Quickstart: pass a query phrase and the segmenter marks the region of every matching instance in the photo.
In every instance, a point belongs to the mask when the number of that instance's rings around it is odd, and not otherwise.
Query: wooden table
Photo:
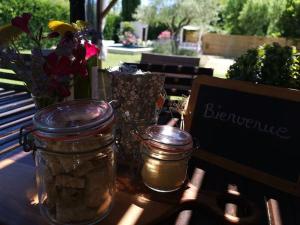
[[[241,212],[245,211],[233,204],[224,202],[224,205],[220,204],[213,212],[207,209],[206,205],[217,206],[211,197],[216,193],[221,192],[227,189],[233,197],[241,192],[246,194],[247,198],[256,204],[255,209],[260,213],[259,221],[251,224],[264,225],[300,225],[300,202],[298,198],[295,198],[265,187],[253,182],[233,174],[229,174],[222,170],[218,171],[208,167],[204,162],[194,162],[194,158],[191,163],[198,166],[193,166],[189,181],[183,189],[177,192],[168,194],[160,194],[150,191],[142,185],[135,186],[127,176],[119,176],[117,180],[117,190],[114,205],[109,215],[98,224],[107,225],[189,225],[194,225],[247,224],[241,222],[245,221],[239,212],[237,214],[237,207]],[[0,225],[43,225],[48,223],[41,216],[38,209],[35,182],[35,170],[32,155],[21,151],[17,151],[13,154],[0,160]],[[159,222],[163,218],[167,217],[172,214],[171,222]],[[181,209],[197,209],[197,213],[187,210],[180,212]],[[191,202],[194,199],[201,204],[184,204]],[[198,165],[205,167],[206,173]],[[233,221],[239,218],[239,222]]]
[[[40,215],[37,203],[37,198],[35,184],[35,169],[32,155],[29,153],[25,153],[20,151],[0,161],[0,224],[11,225],[40,225],[47,224],[45,220]],[[136,191],[136,188],[130,185],[127,178],[123,177],[119,179],[117,184],[119,191],[116,192],[114,207],[110,213],[100,224],[107,225],[139,225],[148,224],[152,221],[165,214],[174,208],[179,198],[172,198],[163,202],[157,201],[149,200],[145,191]],[[194,190],[192,186],[190,190]]]

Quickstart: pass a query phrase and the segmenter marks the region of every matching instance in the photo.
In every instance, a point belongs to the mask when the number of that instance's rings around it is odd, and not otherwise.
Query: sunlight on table
[[[128,209],[121,219],[117,225],[135,225],[138,220],[142,214],[144,210],[144,209],[134,204],[132,204]]]
[[[24,152],[20,152],[6,159],[0,161],[0,170],[14,163],[18,160],[27,156],[30,153]]]
[[[202,184],[205,173],[205,171],[198,168],[197,167],[194,171],[192,178],[188,185],[189,187],[183,194],[181,200],[182,201],[190,199],[196,199],[199,191]],[[176,220],[175,225],[188,225],[192,215],[192,211],[190,210],[181,211]]]

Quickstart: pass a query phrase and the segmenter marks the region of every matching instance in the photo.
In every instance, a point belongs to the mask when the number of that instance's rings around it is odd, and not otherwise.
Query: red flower
[[[44,70],[47,75],[50,76],[59,76],[70,75],[72,72],[71,64],[72,64],[71,60],[68,57],[64,56],[59,57],[55,52],[51,52],[46,58],[46,62],[44,66]]]
[[[65,97],[71,96],[69,95],[71,94],[69,88],[63,85],[56,80],[54,79],[52,80],[51,81],[49,87],[49,92],[52,93],[54,92],[52,91],[56,91],[60,96],[64,98]]]
[[[171,38],[171,32],[167,30],[166,30],[162,32],[161,32],[158,37],[158,39],[165,40],[167,40]]]
[[[85,48],[81,45],[79,45],[81,44],[77,45],[77,47],[73,49],[73,54],[77,61],[78,60],[83,60],[85,58],[86,52]]]
[[[85,59],[87,60],[92,57],[95,56],[97,56],[100,52],[100,50],[96,45],[88,43],[89,42],[85,42],[84,46],[86,51]]]
[[[14,18],[11,20],[11,24],[16,27],[17,27],[26,33],[30,33],[29,26],[28,28],[29,20],[30,20],[32,15],[29,13],[23,13],[22,16],[18,16]]]
[[[83,77],[87,77],[88,75],[87,67],[87,63],[86,60],[82,59],[84,60],[77,60],[77,59],[73,61],[72,66],[73,74],[78,74],[82,76]]]

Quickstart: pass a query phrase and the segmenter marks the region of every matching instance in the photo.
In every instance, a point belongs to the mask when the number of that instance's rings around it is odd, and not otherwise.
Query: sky
[[[150,1],[151,3],[151,0],[141,0],[141,4],[147,5]],[[173,0],[163,0],[161,1],[165,1],[170,4],[174,2]]]
[[[120,11],[121,9],[121,1],[117,1],[117,5],[114,9],[117,11]],[[150,0],[141,0],[141,4],[146,5],[150,2],[152,1]]]
[[[145,5],[149,3],[150,0],[141,0],[141,3]]]

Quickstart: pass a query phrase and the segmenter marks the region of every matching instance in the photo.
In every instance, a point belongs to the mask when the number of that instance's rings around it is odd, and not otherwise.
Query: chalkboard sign
[[[194,81],[190,100],[188,108],[188,113],[186,121],[186,128],[198,142],[200,149],[195,152],[195,156],[233,171],[273,186],[282,190],[298,195],[300,194],[300,91],[274,87],[263,85],[257,85],[247,82],[232,80],[228,80],[203,76]]]

